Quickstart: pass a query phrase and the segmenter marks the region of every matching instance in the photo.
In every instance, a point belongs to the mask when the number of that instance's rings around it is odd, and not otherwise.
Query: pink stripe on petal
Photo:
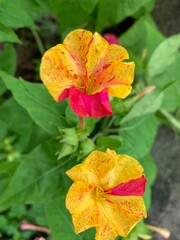
[[[126,183],[122,183],[115,187],[111,189],[105,191],[105,193],[113,195],[122,196],[143,196],[143,195],[145,191],[146,181],[146,179],[144,175],[140,176],[142,177],[136,179],[130,180],[130,181]]]
[[[64,99],[69,97],[69,89],[65,89],[60,95],[58,98],[58,102],[59,101],[65,100]]]
[[[70,105],[73,111],[78,115],[82,117],[102,117],[107,116],[112,114],[112,110],[110,104],[108,96],[107,89],[105,89],[102,91],[93,95],[86,95],[82,93],[77,89],[75,87],[71,87],[69,90],[69,99]]]

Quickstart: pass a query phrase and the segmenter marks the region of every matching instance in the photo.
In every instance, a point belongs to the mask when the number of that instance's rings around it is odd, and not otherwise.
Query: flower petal
[[[59,97],[66,88],[70,88],[72,85],[77,87],[80,86],[81,82],[80,73],[79,75],[80,70],[77,67],[73,59],[67,51],[62,44],[59,44],[45,52],[45,53],[42,58],[42,61],[40,67],[40,75],[43,82],[55,100],[57,102]]]
[[[86,169],[84,167],[84,163],[80,163],[82,164],[78,164],[73,167],[67,171],[66,172],[66,173],[70,179],[71,178],[75,183],[75,181],[79,181],[83,182],[87,185],[89,184],[88,177],[87,172],[86,174]]]
[[[97,227],[97,235],[101,234],[104,230],[104,228],[108,226],[109,229],[111,234],[118,235],[125,237],[126,237],[131,230],[136,224],[138,222],[142,219],[142,215],[130,213],[129,211],[123,208],[122,208],[120,204],[116,204],[105,200],[103,200],[98,204],[99,208],[100,215],[102,218],[100,226]],[[104,238],[102,238],[103,240],[108,239],[112,239],[108,237],[108,232],[107,230],[104,234]]]
[[[92,39],[91,43],[89,45],[89,49],[86,56],[87,62],[86,61],[87,77],[87,93],[91,95],[94,90],[94,83],[95,83],[97,78],[100,76],[104,62],[105,56],[107,52],[107,50],[109,46],[108,42],[99,34],[96,32],[95,32]]]
[[[86,74],[87,76],[85,64],[87,60],[86,61],[86,56],[89,50],[89,46],[91,43],[93,36],[91,32],[83,29],[78,29],[69,33],[66,37],[63,42],[63,44],[66,49],[70,54],[74,60],[81,72],[81,74],[84,79],[83,81],[86,81]]]
[[[109,95],[121,98],[123,98],[129,94],[131,90],[130,84],[131,85],[134,79],[134,70],[135,66],[134,62],[125,63],[118,60],[119,61],[116,61],[111,65],[105,69],[97,80],[97,84],[95,88],[96,89],[101,89],[102,87],[107,88],[108,88],[108,91]],[[126,86],[122,88],[121,86]],[[117,90],[114,89],[117,88]]]
[[[142,216],[144,216],[146,219],[147,215],[146,210],[143,198],[139,196],[123,196],[123,197],[111,195],[109,194],[110,195],[106,195],[103,197],[107,199],[106,200],[112,203],[118,204],[125,210],[130,214],[134,214]]]
[[[99,214],[98,208],[94,194],[95,194],[94,191],[89,189],[84,183],[80,182],[75,182],[71,187],[67,195],[66,200],[66,205],[67,209],[71,212],[75,229],[75,232],[78,233],[83,231],[98,224]]]
[[[132,89],[132,86],[128,85],[120,85],[118,86],[112,86],[108,87],[108,93],[111,97],[112,96],[120,98],[124,98],[127,97],[130,93]]]
[[[144,170],[142,166],[140,165],[138,161],[131,157],[127,155],[123,154],[116,154],[116,152],[108,149],[106,152],[108,157],[115,160],[115,165],[112,171],[108,171],[110,172],[102,179],[101,178],[102,185],[100,186],[104,189],[110,189],[120,184],[120,183],[124,183],[130,181],[130,180],[138,178],[142,176]]]
[[[113,61],[122,61],[126,59],[129,59],[129,55],[126,49],[121,46],[119,46],[115,44],[110,44],[112,45],[109,45],[106,56],[104,62],[104,69],[105,69],[109,66],[115,62]]]
[[[111,65],[116,61],[121,61],[129,58],[128,52],[122,47],[114,44],[108,45],[108,44],[98,33],[94,33],[93,40],[90,45],[88,54],[87,55],[87,61],[86,65],[88,78],[88,84],[87,88],[89,94],[93,94],[100,91],[104,88],[104,84],[103,86],[100,84],[101,78],[99,78],[102,73],[103,72]]]
[[[110,194],[120,196],[143,196],[145,191],[146,181],[146,179],[144,175],[143,174],[140,178],[134,179],[131,180],[125,183],[121,183],[118,185],[106,191]]]
[[[97,93],[93,95],[87,95],[82,93],[78,90],[76,88],[72,87],[69,91],[69,102],[72,109],[77,115],[84,117],[100,117],[107,116],[112,114],[112,110],[110,105],[108,96],[107,91],[106,89],[105,89],[99,93]]]
[[[94,151],[90,154],[88,156],[82,164],[79,164],[75,166],[66,172],[67,175],[74,181],[81,181],[85,183],[86,184],[90,184],[95,186],[102,185],[101,183],[101,179],[104,179],[110,171],[114,168],[115,164],[115,162],[113,158],[109,158],[109,156],[105,153],[97,150],[95,151]]]

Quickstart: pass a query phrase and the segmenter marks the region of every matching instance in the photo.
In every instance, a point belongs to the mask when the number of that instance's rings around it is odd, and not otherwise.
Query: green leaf
[[[17,59],[16,52],[14,48],[11,44],[7,44],[3,47],[5,48],[1,51],[0,52],[0,69],[7,72],[8,73],[14,75],[16,68]],[[2,91],[1,87],[0,89],[0,93]],[[1,79],[0,81],[2,82]]]
[[[162,42],[164,38],[160,32],[157,29],[150,15],[146,15],[137,20],[122,36],[121,34],[120,40],[121,44],[133,55],[137,57],[138,57],[138,61],[143,59],[143,57],[149,59],[151,55],[158,45]]]
[[[50,228],[52,232],[52,240],[62,239],[71,240],[83,240],[83,239],[80,235],[76,235],[74,231],[70,214],[69,215],[68,211],[65,206],[65,197],[63,196],[59,198],[48,202],[46,204],[46,210],[47,216],[49,223]]]
[[[2,209],[6,209],[8,207],[13,204],[20,204],[24,203],[28,204],[37,203],[44,203],[49,200],[53,200],[66,192],[69,186],[70,182],[68,178],[65,174],[66,168],[71,168],[67,164],[69,161],[72,167],[72,163],[69,158],[63,161],[59,162],[58,165],[51,161],[44,152],[40,146],[33,150],[29,155],[25,157],[17,168],[14,174],[3,195],[1,195],[0,204]]]
[[[153,156],[147,155],[146,156],[142,156],[144,157],[138,159],[138,160],[141,164],[143,166],[145,173],[145,177],[146,175],[149,186],[153,186],[152,185],[154,182],[156,178],[157,174],[157,168],[155,162],[155,160],[151,157]]]
[[[86,0],[77,0],[77,2],[79,2],[80,7],[89,14],[93,12],[93,11],[97,5],[98,4],[98,0],[90,0],[92,1]]]
[[[154,78],[152,77],[162,74],[168,68],[176,61],[176,54],[180,45],[180,34],[173,36],[163,41],[156,49],[151,57],[147,66],[147,73],[149,78],[152,79]]]
[[[4,94],[7,88],[6,87],[6,86],[2,80],[0,78],[0,96]]]
[[[11,28],[7,27],[0,23],[0,42],[16,43],[20,43],[21,42],[18,37]]]
[[[119,139],[118,140],[116,136],[112,136],[106,137],[107,136],[103,136],[99,138],[98,137],[96,144],[97,144],[97,148],[103,151],[106,151],[107,148],[109,148],[113,150],[117,150],[115,149],[120,148],[121,144],[121,141]]]
[[[53,12],[57,17],[58,22],[60,27],[60,32],[63,38],[72,30],[78,28],[85,28],[89,21],[91,12],[92,12],[96,5],[97,0],[96,2],[95,0],[91,1],[78,0],[74,1],[70,0],[53,0],[55,1],[48,0],[49,5]]]
[[[154,139],[156,135],[158,124],[157,125],[157,120],[155,116],[151,114],[152,115],[148,115],[129,120],[129,121],[125,122],[121,125],[120,132],[120,139],[122,142],[121,147],[117,149],[117,152],[120,153],[124,154],[125,153],[134,157],[138,159],[148,154],[154,141]]]
[[[4,122],[0,120],[0,141],[6,136],[7,130],[8,128],[7,123]]]
[[[24,11],[11,1],[2,0],[0,3],[0,23],[1,23],[6,26],[10,27],[19,28],[24,27],[28,27],[34,29],[35,27],[35,26],[31,18],[28,13]]]
[[[26,110],[19,105],[13,98],[11,98],[7,100],[0,106],[0,112],[1,120],[5,123],[7,124],[7,129],[11,131],[11,133],[15,134],[15,143],[13,144],[13,148],[21,152],[30,150],[35,146],[43,139],[46,137],[45,133],[39,128],[37,127],[29,116]]]
[[[121,121],[121,123],[124,123],[134,118],[141,117],[145,115],[150,114],[156,112],[160,107],[162,102],[163,94],[163,90],[161,93],[159,89],[157,89],[140,99],[133,107],[129,112]]]
[[[148,211],[150,207],[151,203],[152,196],[151,198],[152,191],[150,186],[148,182],[146,184],[146,188],[145,193],[143,197],[145,204],[147,212]]]
[[[0,71],[0,76],[8,87],[8,89],[12,91],[14,97],[19,104],[27,110],[30,116],[34,121],[34,122],[42,128],[47,132],[53,135],[58,135],[58,127],[66,126],[66,122],[64,118],[61,114],[64,110],[64,103],[62,102],[58,103],[54,102],[50,95],[43,85],[41,84],[36,84],[24,81],[25,80],[17,79],[15,78],[2,71]]]
[[[101,32],[104,29],[120,22],[126,18],[127,17],[131,16],[135,13],[142,7],[147,4],[150,0],[112,0],[114,1],[108,0],[99,0],[98,11],[97,21],[97,25],[96,29]]]
[[[180,64],[180,55],[178,49],[180,45],[180,34],[171,37],[162,42],[157,48],[154,52],[148,64],[147,69],[147,77],[151,83],[151,84],[155,84],[159,87],[163,87],[167,84],[171,83],[175,80],[176,80],[180,79],[180,70],[179,72]],[[178,81],[168,89],[165,93],[163,97],[162,105],[163,109],[167,110],[168,111],[175,111],[178,106],[179,106],[180,98],[180,81]],[[157,65],[154,68],[153,65]],[[158,64],[153,64],[156,62]]]

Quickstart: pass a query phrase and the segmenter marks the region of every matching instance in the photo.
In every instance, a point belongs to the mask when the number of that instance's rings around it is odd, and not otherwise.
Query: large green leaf
[[[61,196],[61,197],[48,202],[45,204],[46,208],[46,213],[49,223],[50,228],[52,232],[52,240],[62,239],[71,240],[90,240],[94,239],[95,233],[94,228],[89,229],[84,232],[80,234],[75,234],[74,228],[72,224],[72,220],[70,215],[68,211],[65,206],[65,196]]]
[[[147,73],[149,78],[152,79],[153,77],[161,74],[176,61],[177,53],[178,48],[179,50],[180,44],[180,34],[173,36],[163,41],[157,48],[152,55],[147,67]]]
[[[153,156],[147,155],[145,156],[144,156],[138,159],[138,160],[142,165],[144,169],[145,173],[145,175],[147,178],[147,179],[149,186],[153,186],[152,185],[154,182],[157,175],[157,169],[155,161],[152,157]]]
[[[178,49],[180,45],[180,34],[171,37],[163,41],[156,49],[152,55],[149,62],[147,66],[147,77],[150,82],[151,80],[151,84],[156,84],[156,86],[162,87],[166,85],[167,84],[171,83],[175,80],[180,80],[180,55]],[[165,93],[163,97],[162,106],[165,110],[171,111],[175,111],[178,106],[179,106],[180,98],[180,81],[178,81],[168,89]]]
[[[62,239],[71,240],[83,240],[83,239],[80,235],[76,235],[74,231],[70,214],[69,215],[68,211],[65,206],[65,198],[63,195],[62,197],[48,202],[46,204],[46,210],[50,228],[52,232],[52,240]]]
[[[67,159],[61,162],[55,163],[48,158],[44,152],[42,147],[38,147],[27,156],[23,158],[20,164],[17,168],[14,174],[3,195],[1,195],[0,204],[2,209],[6,208],[13,204],[18,204],[25,203],[29,204],[36,203],[45,203],[46,201],[54,199],[62,194],[67,191],[69,186],[70,182],[67,176],[65,176],[65,170],[64,166],[71,160]]]
[[[19,105],[13,98],[11,98],[7,100],[0,106],[0,112],[1,120],[7,126],[7,130],[11,132],[10,133],[15,135],[15,141],[13,145],[13,148],[21,152],[28,151],[38,144],[39,144],[40,141],[46,137],[46,135],[41,128],[40,128],[36,125],[35,124],[29,116],[26,110]]]
[[[52,98],[48,92],[42,84],[35,84],[19,79],[17,79],[13,77],[2,71],[0,71],[0,76],[3,80],[7,86],[9,90],[11,90],[14,97],[19,104],[27,110],[29,114],[36,124],[43,128],[44,130],[53,135],[57,135],[58,133],[58,127],[66,126],[66,122],[63,116],[60,114],[64,112],[64,102],[58,103],[54,102]]]
[[[155,116],[151,114],[152,115],[148,115],[129,120],[129,121],[122,123],[120,129],[120,139],[122,142],[121,146],[117,150],[118,153],[125,153],[130,155],[138,159],[144,156],[149,153],[150,150],[154,141],[154,139],[156,135],[158,124]]]
[[[17,42],[15,43],[20,43],[20,41],[18,37],[11,28],[7,27],[0,23],[0,42],[5,42],[12,43]]]
[[[153,113],[157,111],[160,108],[162,100],[163,94],[163,92],[160,92],[158,88],[157,90],[154,91],[145,96],[139,100],[127,114],[121,121],[121,123],[124,123],[132,119]]]
[[[10,44],[5,44],[4,48],[1,52],[0,50],[0,70],[6,71],[8,73],[14,75],[16,69],[16,65],[17,59],[15,48]],[[1,87],[0,89],[0,94],[1,92]],[[1,79],[0,81],[2,82]]]
[[[102,31],[104,29],[120,22],[126,18],[127,17],[131,16],[138,11],[138,10],[152,0],[112,0],[114,1],[108,0],[99,0],[98,10],[97,23],[97,27],[96,27],[98,31]]]
[[[14,2],[11,1],[1,0],[0,5],[0,23],[4,24],[5,26],[17,28],[26,27],[33,28],[31,29],[35,28],[35,25],[32,20],[28,13],[23,10],[17,6]]]
[[[162,42],[164,38],[160,32],[157,29],[150,15],[147,15],[142,17],[134,23],[132,27],[130,27],[122,36],[121,34],[120,40],[121,44],[133,55],[137,57],[138,57],[138,61],[144,57],[148,59],[149,59],[151,55],[158,45]],[[145,56],[142,55],[145,54]]]
[[[90,16],[92,12],[96,6],[97,2],[97,0],[86,1],[82,0],[78,0],[74,1],[70,0],[53,0],[55,1],[48,0],[50,7],[55,15],[56,15],[60,27],[60,31],[63,38],[65,37],[68,32],[76,28],[85,28],[90,20]]]

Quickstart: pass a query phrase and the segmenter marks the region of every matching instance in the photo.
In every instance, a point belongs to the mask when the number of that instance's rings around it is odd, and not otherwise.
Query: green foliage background
[[[180,56],[179,52],[180,42],[180,34],[165,38],[159,31],[150,14],[156,1],[150,0],[93,0],[89,1],[83,0],[0,0],[0,180],[0,208],[1,212],[0,221],[0,231],[5,238],[16,240],[32,238],[32,232],[21,233],[18,229],[21,221],[26,220],[51,229],[52,235],[45,238],[55,240],[63,239],[68,240],[82,239],[87,240],[93,239],[94,228],[78,235],[74,234],[71,217],[65,207],[64,200],[71,182],[65,174],[65,171],[81,161],[94,149],[99,149],[103,151],[108,147],[119,153],[126,153],[139,160],[144,167],[148,182],[144,199],[148,210],[151,203],[151,188],[156,176],[156,166],[150,153],[159,125],[165,123],[179,134],[180,130]],[[85,28],[92,31],[97,31],[102,34],[116,27],[129,17],[135,22],[119,36],[120,42],[130,53],[130,59],[136,62],[135,80],[132,93],[126,100],[110,99],[115,115],[101,119],[86,119],[86,128],[85,132],[80,131],[78,119],[71,110],[66,100],[59,103],[55,103],[45,88],[39,80],[38,73],[40,59],[43,52],[54,44],[61,42],[68,32],[77,28]],[[35,42],[35,49],[38,53],[36,57],[32,59],[35,73],[31,81],[27,81],[17,74],[18,61],[18,46],[25,47],[28,40],[20,37],[23,30],[31,35],[31,41]],[[149,234],[145,224],[141,222],[126,239],[136,240],[140,234]],[[155,85],[155,90],[139,99],[137,95],[147,87]],[[33,51],[29,46],[28,51]]]

